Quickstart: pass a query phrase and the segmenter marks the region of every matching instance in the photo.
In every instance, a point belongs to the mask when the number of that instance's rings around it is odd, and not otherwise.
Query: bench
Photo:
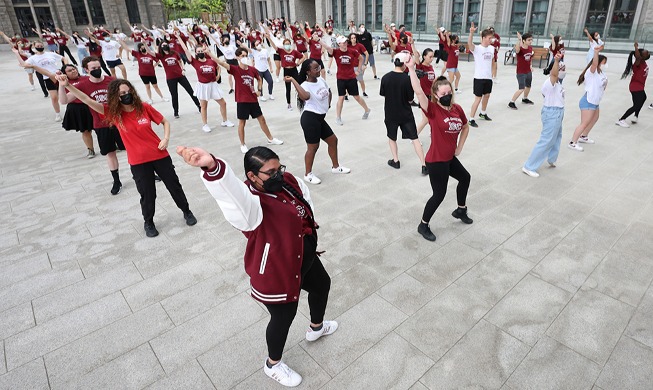
[[[542,68],[542,64],[544,60],[544,65],[548,65],[550,56],[550,52],[548,48],[533,48],[532,64],[534,64],[536,60],[539,60],[538,65],[539,68]],[[514,65],[517,56],[513,48],[505,53],[504,60],[504,65],[507,65],[509,62]]]

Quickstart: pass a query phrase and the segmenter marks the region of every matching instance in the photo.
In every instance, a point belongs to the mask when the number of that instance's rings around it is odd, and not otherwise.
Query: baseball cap
[[[410,54],[409,53],[401,52],[399,53],[397,53],[393,58],[393,62],[396,60],[398,60],[403,63],[407,63],[408,62],[410,58]]]
[[[439,30],[441,32],[445,32],[445,28],[444,27],[440,27]]]
[[[347,38],[343,36],[340,36],[336,38],[336,43],[340,44],[341,43],[347,42]]]
[[[395,27],[397,25],[395,23],[391,23],[390,25],[391,27]]]

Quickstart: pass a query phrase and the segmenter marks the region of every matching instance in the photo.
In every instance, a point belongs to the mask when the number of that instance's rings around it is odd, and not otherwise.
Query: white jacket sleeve
[[[302,179],[296,176],[294,177],[297,181],[302,192],[302,194],[304,198],[309,204],[313,212],[313,216],[315,217],[316,211],[310,195],[310,192],[308,187]]]
[[[202,173],[202,179],[209,192],[217,202],[227,221],[233,225],[236,229],[243,231],[253,231],[262,223],[263,214],[259,197],[251,193],[246,184],[237,177],[229,166],[223,160],[215,159],[217,164],[216,169],[211,172],[207,171]]]

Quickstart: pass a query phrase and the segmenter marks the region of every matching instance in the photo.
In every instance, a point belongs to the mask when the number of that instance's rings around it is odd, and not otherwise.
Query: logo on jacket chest
[[[298,215],[299,217],[304,218],[305,218],[307,214],[306,211],[305,207],[299,202],[293,199],[291,202],[292,205],[297,209]]]

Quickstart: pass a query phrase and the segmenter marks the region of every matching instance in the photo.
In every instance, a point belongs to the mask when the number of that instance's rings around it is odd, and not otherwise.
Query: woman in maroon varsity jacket
[[[188,148],[180,146],[177,151],[189,165],[201,167],[204,184],[217,202],[227,220],[247,237],[248,241],[244,257],[246,271],[250,278],[252,297],[265,305],[271,316],[266,333],[269,357],[265,361],[264,372],[283,385],[291,387],[301,383],[302,377],[280,360],[290,327],[297,311],[300,289],[307,291],[312,322],[306,333],[306,340],[314,341],[324,335],[332,334],[339,325],[334,321],[323,321],[330,287],[330,278],[316,254],[318,226],[313,219],[313,206],[307,186],[300,180],[285,171],[285,166],[280,164],[278,154],[265,147],[254,147],[245,154],[244,165],[247,179],[244,183],[238,179],[227,163],[198,148]]]

